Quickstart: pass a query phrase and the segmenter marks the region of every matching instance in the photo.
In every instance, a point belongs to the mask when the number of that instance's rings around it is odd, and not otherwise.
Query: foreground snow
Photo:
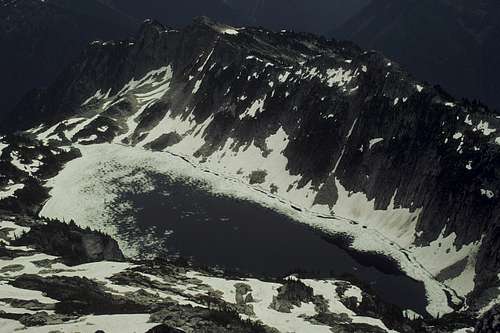
[[[247,302],[254,313],[242,317],[260,321],[283,332],[331,332],[330,327],[307,320],[304,316],[313,316],[317,314],[314,303],[302,303],[300,307],[294,306],[290,313],[278,312],[270,307],[281,285],[277,283],[266,282],[255,279],[246,279],[234,280],[211,276],[197,271],[180,269],[171,271],[168,276],[161,271],[156,275],[142,272],[141,266],[129,263],[99,262],[69,267],[57,261],[55,257],[29,249],[17,247],[10,247],[14,250],[30,251],[29,256],[21,256],[10,260],[0,259],[0,299],[37,300],[44,304],[54,304],[58,301],[44,296],[41,292],[12,287],[8,282],[24,274],[33,274],[43,277],[63,276],[68,277],[84,277],[100,283],[111,292],[125,297],[131,293],[142,291],[156,296],[158,301],[171,300],[196,307],[206,307],[200,295],[219,295],[220,299],[230,304],[238,305],[236,295],[237,285],[245,284],[251,288],[252,300]],[[35,327],[25,327],[17,321],[8,319],[0,319],[0,332],[26,332],[30,333],[71,332],[94,333],[97,329],[112,333],[142,333],[159,324],[151,321],[150,314],[138,314],[94,315],[84,316],[64,323]],[[307,285],[313,288],[315,295],[323,296],[328,305],[328,311],[337,314],[345,314],[355,323],[363,323],[378,327],[388,332],[396,332],[389,329],[378,319],[358,315],[343,304],[336,290],[339,283],[348,287],[343,297],[353,297],[362,301],[361,290],[347,282],[336,280],[302,280]],[[114,283],[111,277],[124,272],[134,272],[144,279],[144,284],[140,287]],[[0,309],[8,313],[36,314],[36,312],[23,308],[17,308],[0,301]],[[12,228],[16,224],[11,221],[0,221],[0,231]],[[41,260],[51,260],[49,268],[34,264]],[[54,310],[45,310],[49,315],[54,314]],[[19,267],[16,269],[4,269],[15,265]],[[8,244],[12,236],[2,241]],[[149,283],[149,288],[143,285]]]
[[[25,327],[15,320],[0,319],[0,332],[7,332],[40,333],[66,332],[95,333],[97,328],[107,333],[144,333],[158,324],[156,323],[149,323],[149,314],[128,314],[124,315],[110,315],[88,316],[83,317],[75,321],[72,321],[62,324],[39,327]]]

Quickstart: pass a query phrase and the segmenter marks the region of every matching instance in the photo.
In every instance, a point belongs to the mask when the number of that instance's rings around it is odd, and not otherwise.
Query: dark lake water
[[[318,278],[334,277],[339,278],[348,274],[368,285],[384,300],[421,313],[425,313],[426,302],[424,285],[402,274],[387,274],[398,270],[381,257],[355,254],[349,252],[326,239],[324,235],[277,212],[252,202],[223,196],[216,196],[193,184],[189,184],[164,177],[155,177],[156,191],[145,194],[125,194],[119,199],[129,201],[134,208],[136,223],[120,231],[134,237],[138,234],[149,234],[149,238],[156,240],[142,245],[142,250],[146,253],[177,255],[190,258],[197,264],[236,270],[256,276],[281,277],[296,271],[308,271]]]

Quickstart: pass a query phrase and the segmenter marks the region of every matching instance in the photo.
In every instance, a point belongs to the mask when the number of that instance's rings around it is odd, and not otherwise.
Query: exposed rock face
[[[273,302],[270,306],[277,311],[282,312],[291,312],[294,306],[299,306],[303,303],[308,303],[313,301],[313,289],[299,281],[295,280],[286,280],[284,285],[278,289],[278,295],[273,298]]]
[[[81,156],[79,150],[74,148],[64,149],[58,144],[52,146],[43,144],[36,140],[31,139],[21,135],[9,135],[2,138],[4,142],[9,142],[0,151],[0,191],[6,189],[11,189],[9,195],[0,195],[0,209],[8,210],[12,212],[31,215],[36,215],[39,211],[44,203],[48,198],[48,191],[43,185],[43,181],[56,175],[62,169],[66,162]],[[0,138],[0,145],[3,145],[2,141]]]
[[[176,133],[174,132],[170,132],[172,133],[163,134],[159,137],[153,141],[147,144],[145,147],[154,151],[161,151],[168,147],[176,144],[180,142],[181,141],[181,137]]]
[[[146,333],[182,333],[183,331],[176,329],[164,324],[161,324],[147,331]]]
[[[124,257],[116,241],[107,235],[87,229],[83,230],[79,228],[73,223],[49,222],[49,223],[32,227],[29,232],[23,235],[12,243],[19,246],[31,246],[38,250],[50,254],[62,257],[67,264],[74,265],[90,262],[101,261],[123,261]]]
[[[177,332],[176,330],[170,331],[171,327],[178,327],[184,332],[203,332],[226,333],[278,333],[278,331],[264,326],[258,323],[253,323],[249,321],[241,320],[237,312],[232,310],[224,310],[194,309],[187,307],[172,307],[153,313],[151,317],[154,322],[164,322],[164,324],[156,328],[160,333],[165,332]],[[152,330],[153,333],[157,331]]]
[[[477,323],[475,329],[475,333],[485,333],[496,332],[500,331],[500,305],[497,305],[485,314]]]
[[[58,313],[69,314],[73,313],[84,314],[104,314],[127,313],[139,313],[147,311],[145,305],[130,300],[104,291],[102,287],[97,283],[84,277],[48,277],[46,278],[35,275],[23,275],[13,280],[12,285],[18,288],[43,291],[46,295],[59,301],[55,308]]]
[[[320,322],[327,323],[332,327],[332,331],[337,333],[383,333],[384,330],[370,325],[364,324],[355,324],[351,323],[341,316],[330,314],[320,314],[315,317],[315,319]]]
[[[34,314],[30,314],[19,317],[19,322],[28,327],[35,326],[44,326],[49,325],[60,324],[65,321],[72,320],[76,319],[76,317],[67,316],[63,315],[51,315],[45,311],[41,311]]]
[[[459,259],[442,260],[442,266],[427,263],[432,274],[448,282],[460,283],[459,275],[466,272],[470,283],[461,291],[462,296],[491,284],[500,268],[495,256],[490,256],[487,249],[498,248],[500,239],[496,234],[500,213],[500,181],[498,175],[500,160],[499,130],[500,122],[495,113],[480,104],[456,100],[440,89],[419,83],[394,63],[375,52],[366,52],[350,43],[330,41],[307,34],[278,33],[252,28],[238,30],[201,18],[181,31],[169,30],[155,22],[145,22],[134,42],[96,43],[90,45],[79,61],[67,68],[54,85],[27,98],[11,116],[8,125],[29,128],[44,123],[46,127],[30,133],[36,136],[83,144],[108,142],[160,149],[165,147],[177,153],[195,158],[201,163],[225,167],[227,171],[287,199],[300,201],[301,206],[365,222],[409,251],[436,242],[428,248],[444,258],[463,249]],[[442,239],[447,239],[447,248],[441,248]],[[377,210],[387,211],[387,215],[379,216]],[[414,252],[425,260],[429,255]],[[405,212],[401,215],[392,214],[397,209]]]

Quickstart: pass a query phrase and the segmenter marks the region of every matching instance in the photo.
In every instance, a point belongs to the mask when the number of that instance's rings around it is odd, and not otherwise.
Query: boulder
[[[30,246],[39,251],[49,254],[62,257],[65,263],[69,265],[78,265],[84,263],[103,261],[124,261],[124,256],[117,242],[112,238],[106,234],[88,229],[82,229],[72,222],[68,224],[60,222],[51,221],[45,224],[37,225],[33,226],[30,231],[11,243],[16,246]]]

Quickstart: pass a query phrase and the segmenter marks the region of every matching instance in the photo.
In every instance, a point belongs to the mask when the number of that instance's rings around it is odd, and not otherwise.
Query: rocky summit
[[[151,314],[146,317],[127,317],[144,331],[227,332],[296,331],[371,332],[468,332],[480,317],[485,325],[495,325],[495,306],[500,296],[500,200],[500,116],[482,104],[454,98],[439,87],[428,85],[409,75],[398,64],[374,51],[366,51],[353,44],[290,31],[273,32],[258,28],[235,28],[201,17],[182,30],[173,30],[148,19],[134,38],[124,41],[93,41],[77,61],[67,67],[52,86],[31,92],[2,123],[5,135],[1,140],[0,207],[14,213],[75,222],[66,227],[57,223],[35,227],[8,246],[19,253],[19,245],[63,260],[64,265],[82,265],[86,270],[46,267],[43,274],[28,256],[20,256],[27,266],[5,276],[7,288],[41,291],[54,308],[24,319],[5,310],[14,327],[40,322],[44,325],[74,323],[75,318],[105,326],[105,317],[132,313]],[[406,275],[425,284],[427,306],[423,314],[388,304],[347,281],[292,278],[282,281],[266,281],[245,276],[217,277],[212,271],[202,272],[168,263],[151,273],[150,262],[132,263],[134,245],[119,236],[123,222],[112,217],[123,208],[111,205],[124,187],[135,194],[155,191],[150,173],[204,180],[215,193],[253,200],[332,237],[341,235],[352,252],[386,255]],[[104,274],[85,264],[99,260],[124,260],[117,244],[128,246],[129,259],[116,266],[101,262],[114,271]],[[86,226],[103,229],[118,239],[117,243],[100,233],[77,231]],[[205,283],[217,293],[199,291]],[[155,328],[148,323],[164,324]]]

